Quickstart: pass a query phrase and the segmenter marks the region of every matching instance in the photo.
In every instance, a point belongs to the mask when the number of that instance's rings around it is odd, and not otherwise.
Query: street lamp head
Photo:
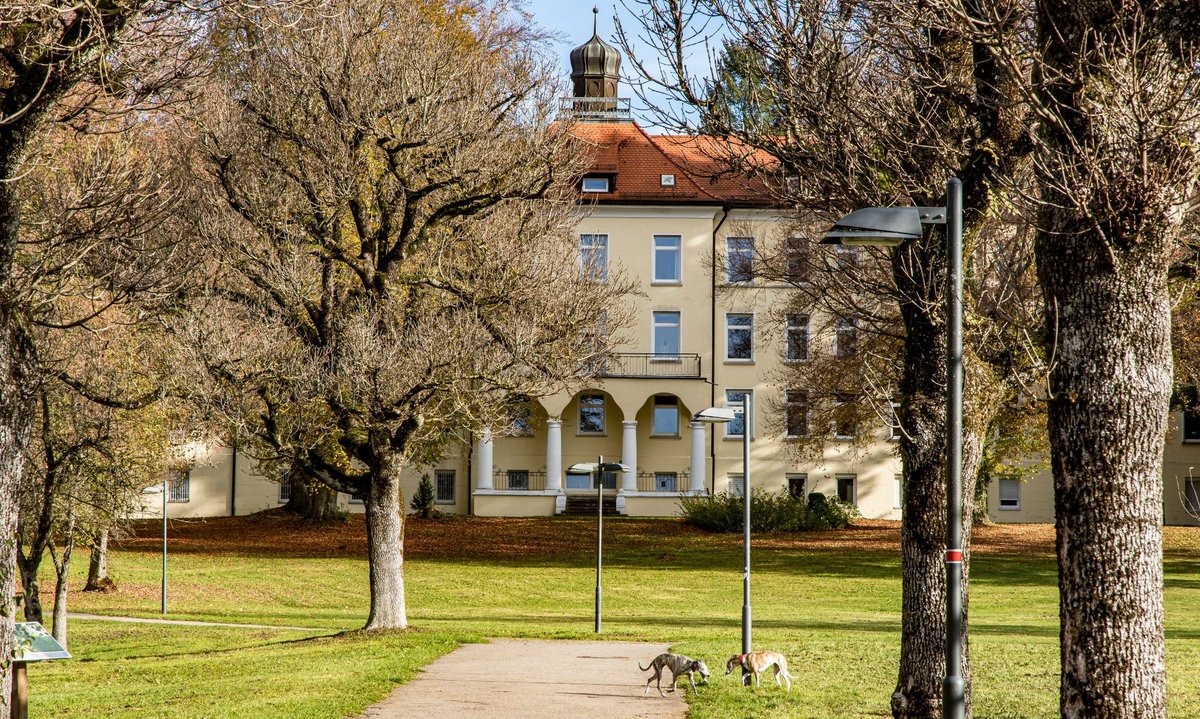
[[[738,407],[710,407],[694,414],[691,421],[706,423],[725,423],[733,421],[742,413],[742,408]]]
[[[842,218],[822,237],[821,244],[832,244],[882,246],[897,246],[908,240],[918,239],[923,235],[921,208],[915,207],[894,207],[888,208],[871,207],[855,210]]]
[[[632,471],[632,468],[622,463],[609,463],[607,462],[602,464],[598,463],[577,463],[570,466],[567,471],[574,474],[591,473],[598,470],[602,472],[627,472]]]

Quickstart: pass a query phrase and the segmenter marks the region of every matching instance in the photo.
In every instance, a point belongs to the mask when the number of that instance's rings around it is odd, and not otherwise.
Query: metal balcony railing
[[[560,99],[559,109],[562,117],[579,120],[594,121],[627,121],[632,119],[630,98],[565,97]]]
[[[677,472],[640,472],[637,476],[637,488],[639,492],[684,492],[688,490],[690,479],[690,472],[685,470]]]
[[[512,470],[504,470],[498,469],[494,471],[493,482],[494,489],[499,490],[524,491],[541,491],[546,489],[546,472],[542,471]]]
[[[699,354],[677,354],[673,355],[649,353],[615,353],[594,362],[589,368],[594,376],[613,378],[673,378],[696,379],[700,378],[701,363]]]

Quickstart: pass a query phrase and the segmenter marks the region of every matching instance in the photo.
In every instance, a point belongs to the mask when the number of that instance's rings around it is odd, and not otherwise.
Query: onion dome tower
[[[605,42],[598,36],[598,7],[594,7],[594,30],[591,39],[571,51],[570,56],[574,96],[564,103],[564,109],[577,120],[596,121],[625,121],[630,119],[628,98],[618,98],[617,93],[621,56],[618,50]]]

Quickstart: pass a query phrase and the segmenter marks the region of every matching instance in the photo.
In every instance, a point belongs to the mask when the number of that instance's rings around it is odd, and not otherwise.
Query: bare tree
[[[175,0],[137,0],[119,3],[48,0],[8,0],[0,3],[0,315],[0,549],[0,587],[6,588],[0,600],[0,715],[9,709],[14,600],[6,589],[14,585],[16,512],[22,462],[34,417],[29,366],[33,345],[26,332],[32,325],[25,315],[29,298],[16,283],[15,275],[20,266],[24,182],[31,154],[54,122],[68,122],[83,129],[96,117],[142,107],[147,100],[156,103],[169,98],[171,84],[191,62],[190,31],[185,15],[197,12],[210,3],[182,3]]]
[[[1055,487],[1061,635],[1061,712],[1064,717],[1166,717],[1166,674],[1163,636],[1161,506],[1163,493],[1162,458],[1172,381],[1171,314],[1168,275],[1186,214],[1194,203],[1200,131],[1196,42],[1200,13],[1192,2],[1040,2],[1036,21],[1038,81],[1031,86],[1031,103],[1039,118],[1036,170],[1039,196],[1036,249],[1047,317],[1055,333],[1047,340],[1053,359],[1050,376],[1049,431]]]
[[[835,423],[859,423],[873,414],[889,418],[895,401],[905,489],[902,529],[903,607],[900,671],[891,706],[895,717],[937,717],[941,712],[945,627],[945,297],[945,235],[937,230],[895,249],[823,254],[804,243],[832,218],[861,206],[942,205],[945,178],[956,174],[964,182],[966,253],[976,269],[1001,258],[1010,263],[1004,272],[986,275],[970,272],[966,317],[996,319],[1014,304],[1015,287],[1028,287],[1018,254],[996,249],[998,239],[1021,235],[1004,216],[1031,146],[1019,78],[1010,77],[991,41],[1018,42],[1029,18],[1022,2],[995,3],[1009,13],[986,42],[928,3],[736,0],[642,0],[638,40],[651,48],[655,57],[633,60],[648,90],[664,93],[675,102],[659,104],[659,122],[680,131],[719,137],[725,172],[767,180],[784,206],[794,207],[811,224],[779,239],[762,264],[799,290],[788,314],[815,317],[830,338],[842,330],[856,335],[856,349],[798,364],[786,383],[812,393],[804,397],[816,435]],[[997,338],[998,325],[969,321],[966,352],[963,473],[964,481],[964,578],[968,577],[974,487],[986,433],[1003,401],[1018,393],[1030,365]],[[693,54],[710,57],[711,76],[696,75]],[[965,630],[963,652],[970,710],[970,663]],[[805,277],[797,278],[798,255],[809,258]],[[629,51],[636,37],[622,28],[618,34]],[[964,629],[968,607],[964,580]]]
[[[263,447],[338,491],[360,496],[366,505],[371,603],[366,629],[399,629],[408,625],[403,583],[403,504],[399,484],[403,467],[434,461],[469,431],[509,425],[509,397],[536,396],[578,385],[582,368],[606,347],[586,341],[602,319],[619,328],[622,313],[613,304],[626,287],[618,278],[593,283],[582,278],[571,230],[575,222],[574,183],[585,154],[563,124],[553,123],[552,69],[536,54],[537,33],[521,15],[481,2],[420,3],[337,0],[316,14],[265,9],[256,18],[221,18],[213,42],[222,49],[220,73],[198,117],[201,198],[196,215],[199,233],[216,252],[211,295],[182,333],[193,346],[193,359],[214,382],[208,404]]]
[[[78,538],[102,535],[139,506],[141,488],[167,471],[172,449],[169,440],[170,419],[162,407],[150,406],[136,410],[121,410],[92,403],[58,382],[43,383],[38,399],[41,411],[30,446],[22,499],[18,557],[25,597],[25,620],[43,622],[43,609],[40,601],[39,570],[47,552],[54,563],[55,589],[53,615],[53,634],[61,643],[66,641],[67,582],[73,548]]]

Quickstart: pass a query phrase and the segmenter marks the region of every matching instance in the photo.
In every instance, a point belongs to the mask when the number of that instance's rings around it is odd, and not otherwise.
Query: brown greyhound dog
[[[791,680],[787,670],[787,662],[784,656],[778,652],[770,651],[761,651],[742,654],[731,657],[727,663],[726,675],[730,674],[734,667],[741,667],[743,673],[742,682],[744,686],[749,686],[750,677],[754,678],[754,686],[761,686],[761,673],[769,668],[774,668],[774,675],[777,685],[782,686],[780,679],[781,674],[787,685],[787,690],[790,691],[791,685]]]

